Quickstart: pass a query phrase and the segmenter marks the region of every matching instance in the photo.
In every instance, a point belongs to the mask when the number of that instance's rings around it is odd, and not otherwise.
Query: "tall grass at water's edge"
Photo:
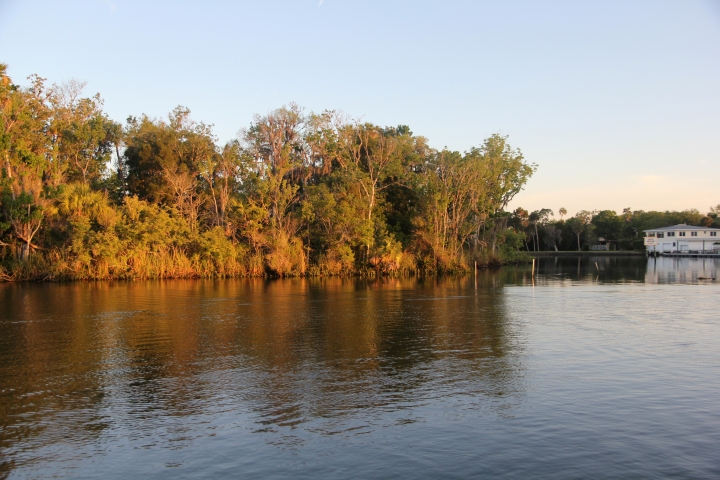
[[[53,282],[76,281],[216,278],[349,276],[368,277],[388,276],[393,277],[434,275],[439,274],[460,274],[471,272],[475,267],[479,269],[498,268],[504,265],[528,263],[532,258],[524,252],[482,252],[476,255],[462,254],[459,259],[429,258],[404,252],[391,258],[375,258],[366,265],[351,264],[333,255],[322,255],[309,264],[305,258],[268,258],[261,255],[248,255],[213,258],[208,256],[190,255],[175,250],[155,251],[134,251],[108,258],[95,258],[73,255],[61,250],[54,250],[35,255],[26,261],[13,259],[0,266],[0,282],[47,281]]]

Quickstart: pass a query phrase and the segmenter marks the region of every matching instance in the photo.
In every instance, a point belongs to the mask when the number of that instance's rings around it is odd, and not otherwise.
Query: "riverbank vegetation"
[[[193,120],[188,109],[179,106],[165,119],[132,116],[122,125],[105,115],[101,96],[84,97],[81,82],[49,86],[38,76],[31,77],[29,87],[14,84],[0,64],[0,163],[0,277],[5,280],[41,280],[254,276],[425,274],[466,271],[476,264],[489,265],[522,260],[526,234],[509,223],[508,202],[522,189],[537,167],[508,145],[506,136],[492,135],[466,153],[432,149],[424,137],[415,135],[407,126],[383,127],[355,120],[336,112],[308,113],[293,104],[254,118],[233,141],[219,146],[210,126]]]
[[[720,228],[720,204],[710,208],[706,215],[697,210],[673,211],[660,212],[625,209],[620,215],[611,210],[591,211],[583,210],[578,212],[572,217],[565,219],[566,209],[562,208],[558,210],[559,218],[555,218],[552,210],[546,208],[531,212],[518,208],[508,216],[508,226],[523,234],[524,250],[529,251],[541,251],[545,250],[556,251],[589,250],[600,243],[609,244],[611,249],[628,250],[643,250],[643,230],[683,224],[716,228]]]

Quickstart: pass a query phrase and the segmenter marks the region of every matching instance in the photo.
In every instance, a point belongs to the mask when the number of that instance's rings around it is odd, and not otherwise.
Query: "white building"
[[[679,224],[675,226],[644,230],[645,234],[644,243],[649,252],[668,253],[717,253],[720,248],[720,229],[715,228],[692,226],[684,224]]]

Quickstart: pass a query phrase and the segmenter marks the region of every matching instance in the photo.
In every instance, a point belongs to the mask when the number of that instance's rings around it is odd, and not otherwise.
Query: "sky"
[[[195,120],[212,124],[221,144],[233,138],[254,118],[294,101],[309,111],[337,110],[382,126],[405,124],[436,148],[466,151],[496,132],[507,136],[511,146],[520,149],[527,161],[539,165],[536,173],[509,208],[584,210],[681,210],[695,207],[703,213],[720,202],[720,1],[391,1],[298,0],[294,1],[128,1],[118,0],[22,1],[0,0],[0,60],[15,83],[27,86],[26,76],[37,74],[56,84],[73,78],[87,82],[86,94],[101,93],[107,115],[120,122],[131,116],[165,117],[177,105],[189,107]]]

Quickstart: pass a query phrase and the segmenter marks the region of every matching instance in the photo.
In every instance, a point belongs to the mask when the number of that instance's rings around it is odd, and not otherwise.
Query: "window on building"
[[[658,238],[662,238],[664,237],[664,233],[660,232],[658,232],[657,235]]]
[[[673,237],[675,236],[675,232],[667,232],[667,237]]]
[[[717,232],[710,232],[710,236],[714,236],[713,237],[717,236]]]
[[[697,232],[691,232],[691,236],[696,237],[698,236]]]
[[[686,236],[686,232],[679,232],[679,236],[684,237]]]
[[[649,237],[654,237],[656,236],[655,232],[650,232],[646,235]]]

